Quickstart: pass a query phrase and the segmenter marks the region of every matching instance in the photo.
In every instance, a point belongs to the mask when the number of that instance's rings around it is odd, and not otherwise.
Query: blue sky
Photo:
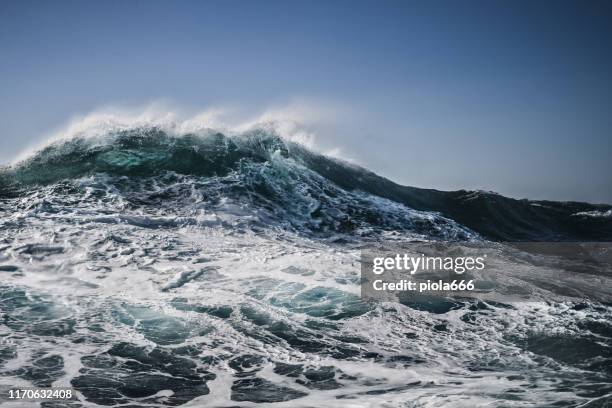
[[[342,152],[362,165],[403,184],[444,189],[485,189],[516,197],[612,202],[612,3],[600,1],[431,1],[60,1],[0,1],[0,162],[8,162],[18,153],[73,117],[110,105],[137,106],[160,100],[194,109],[231,104],[253,110],[301,101],[323,106],[344,106],[346,114],[320,135],[323,143],[340,147]]]

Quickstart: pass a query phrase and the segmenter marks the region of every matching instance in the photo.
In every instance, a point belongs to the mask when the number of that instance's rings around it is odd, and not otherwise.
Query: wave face
[[[76,138],[60,144],[51,145],[3,174],[5,192],[19,195],[35,186],[73,188],[84,194],[96,189],[113,190],[124,206],[140,207],[161,215],[168,213],[186,223],[211,223],[210,217],[222,219],[231,212],[231,217],[253,226],[287,229],[307,234],[331,235],[336,233],[369,234],[375,231],[410,231],[417,234],[455,240],[464,240],[477,234],[447,218],[409,209],[399,203],[366,193],[346,191],[305,165],[304,159],[313,154],[297,144],[284,141],[278,136],[260,131],[232,137],[213,132],[203,136],[188,135],[179,137],[171,136],[158,129],[135,129],[95,138]],[[84,195],[74,200],[87,200]],[[105,200],[111,195],[102,193]]]
[[[590,215],[612,213],[612,206],[581,203],[519,200],[504,197],[494,193],[466,191],[443,192],[435,190],[401,186],[362,168],[315,153],[296,143],[289,142],[269,131],[255,130],[231,137],[211,130],[204,134],[172,135],[158,127],[135,127],[90,137],[75,137],[64,142],[52,144],[14,166],[0,171],[0,196],[15,196],[33,186],[50,185],[62,181],[103,174],[117,178],[124,177],[139,180],[173,174],[204,180],[210,185],[217,181],[216,190],[225,197],[258,201],[249,203],[250,209],[277,204],[277,208],[294,209],[297,215],[309,214],[313,219],[330,216],[341,224],[343,219],[350,225],[354,219],[390,229],[403,227],[394,224],[385,209],[403,207],[430,212],[438,212],[489,239],[503,241],[612,241],[612,217]],[[385,199],[394,201],[381,206],[364,201]],[[322,228],[331,227],[323,219]],[[351,205],[356,200],[361,202]]]
[[[173,136],[157,128],[133,128],[96,137],[75,138],[48,146],[26,160],[3,170],[0,176],[0,292],[0,389],[28,386],[76,388],[82,401],[52,407],[109,406],[289,406],[293,407],[440,406],[574,406],[591,401],[601,404],[612,391],[612,307],[596,302],[573,303],[554,296],[519,305],[489,304],[467,299],[443,299],[432,309],[402,304],[364,302],[360,299],[359,248],[394,241],[479,241],[489,238],[535,234],[527,225],[510,226],[514,216],[539,217],[540,230],[562,239],[586,233],[605,239],[607,217],[580,217],[577,213],[609,209],[577,203],[535,205],[481,193],[445,193],[399,186],[366,170],[325,157],[261,129],[230,137],[219,133]],[[600,223],[569,230],[558,227],[566,212],[578,221]],[[485,196],[493,219],[470,221]],[[448,215],[463,213],[466,224]]]

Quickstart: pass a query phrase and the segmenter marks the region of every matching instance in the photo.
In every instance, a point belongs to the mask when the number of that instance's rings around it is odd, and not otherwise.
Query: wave
[[[586,211],[580,212],[573,214],[574,216],[583,217],[597,217],[608,218],[612,218],[612,210],[607,210],[609,211]]]
[[[21,197],[29,197],[21,201],[29,208],[42,191],[44,202],[36,211],[68,212],[75,219],[83,220],[72,207],[61,210],[63,202],[69,197],[71,203],[89,200],[95,197],[101,201],[97,207],[113,213],[111,217],[106,214],[95,214],[95,222],[124,222],[151,228],[171,227],[181,224],[243,226],[251,230],[277,228],[311,234],[334,236],[339,233],[365,236],[383,231],[401,231],[423,236],[454,240],[465,240],[476,236],[475,232],[439,215],[413,210],[399,203],[363,192],[345,190],[307,166],[306,161],[313,153],[297,143],[289,142],[274,134],[259,130],[235,136],[227,136],[217,132],[200,135],[171,136],[158,128],[128,130],[96,138],[76,138],[49,146],[5,172],[4,178]],[[127,216],[120,214],[123,206],[142,209],[143,216]]]
[[[283,138],[267,127],[229,135],[212,130],[197,133],[173,134],[160,127],[142,126],[111,131],[90,137],[79,136],[50,144],[29,157],[3,170],[0,174],[0,195],[17,196],[36,187],[103,174],[121,182],[125,195],[134,197],[133,185],[128,189],[126,179],[141,181],[155,178],[162,184],[175,183],[177,177],[192,177],[191,182],[206,183],[207,196],[224,197],[251,205],[251,210],[273,208],[276,222],[293,224],[298,217],[312,229],[327,230],[356,230],[366,225],[380,227],[387,230],[415,228],[414,218],[428,219],[424,228],[417,228],[420,232],[431,234],[440,229],[435,223],[450,225],[451,219],[464,226],[463,231],[455,225],[438,235],[448,238],[464,238],[474,231],[492,240],[529,241],[606,241],[612,239],[612,220],[608,217],[576,217],[575,214],[607,213],[612,206],[544,201],[517,200],[486,192],[460,191],[446,192],[402,186],[358,166],[314,152],[302,145]],[[440,218],[425,213],[415,217],[418,211],[441,213]],[[150,195],[164,196],[160,191],[150,191]],[[457,233],[446,233],[452,229]]]
[[[456,405],[459,394],[466,406],[573,406],[604,401],[610,394],[610,306],[577,295],[606,293],[607,272],[594,265],[562,281],[554,268],[530,255],[502,266],[503,273],[492,278],[505,288],[534,288],[533,301],[510,304],[459,297],[430,298],[394,303],[371,302],[360,297],[360,249],[407,241],[479,240],[483,237],[543,237],[606,236],[608,218],[570,216],[582,211],[608,211],[607,207],[586,204],[520,201],[485,192],[444,192],[400,186],[362,168],[319,154],[264,128],[232,135],[213,131],[175,134],[158,127],[144,126],[57,141],[2,171],[0,193],[0,307],[3,313],[0,330],[4,347],[0,352],[0,387],[72,387],[86,406],[141,404],[154,406],[263,406],[306,407],[405,406],[407,402],[424,407]],[[567,350],[579,350],[578,357],[568,355]],[[576,223],[565,225],[564,214]]]

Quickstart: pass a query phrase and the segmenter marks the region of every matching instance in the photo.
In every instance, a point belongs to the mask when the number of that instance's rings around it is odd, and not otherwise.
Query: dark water
[[[592,297],[568,298],[530,266],[508,274],[508,281],[538,287],[539,296],[522,303],[487,302],[466,298],[433,299],[426,302],[378,303],[359,298],[359,248],[390,242],[519,240],[606,241],[612,237],[610,207],[585,204],[521,201],[481,192],[441,192],[399,186],[363,169],[321,156],[261,130],[232,137],[219,134],[173,136],[149,127],[52,144],[19,164],[1,171],[0,182],[0,387],[73,387],[80,401],[44,403],[48,407],[111,406],[246,406],[345,407],[606,406],[612,392],[612,306]],[[583,275],[599,295],[609,293],[610,277],[589,268]]]

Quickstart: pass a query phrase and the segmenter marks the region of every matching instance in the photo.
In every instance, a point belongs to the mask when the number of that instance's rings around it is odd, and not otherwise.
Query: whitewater
[[[530,276],[530,272],[509,278],[539,287],[538,297],[515,303],[488,302],[467,298],[439,298],[432,307],[407,303],[366,301],[360,297],[360,252],[363,247],[392,242],[486,242],[504,239],[607,241],[611,233],[609,217],[590,217],[583,214],[610,211],[609,207],[578,203],[524,202],[482,192],[440,192],[399,186],[360,167],[323,155],[267,126],[232,131],[205,129],[168,128],[149,123],[115,128],[98,128],[51,142],[0,171],[0,392],[17,387],[71,387],[77,391],[79,400],[38,403],[46,408],[118,406],[133,407],[440,407],[576,407],[604,407],[612,393],[612,305],[600,297],[610,295],[610,271],[586,274],[578,280],[599,298],[571,297],[545,285],[547,277]],[[0,405],[8,407],[33,406],[4,398]],[[488,210],[496,216],[483,221]]]

